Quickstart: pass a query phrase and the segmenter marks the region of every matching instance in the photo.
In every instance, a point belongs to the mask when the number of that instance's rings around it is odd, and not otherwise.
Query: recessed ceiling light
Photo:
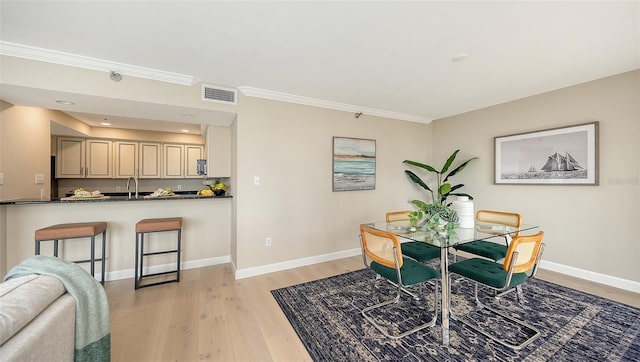
[[[56,104],[57,103],[65,105],[74,105],[74,102],[63,100],[56,100]]]
[[[184,129],[182,129],[181,132],[188,133],[189,131],[190,130]]]
[[[113,124],[106,122],[102,122],[99,124],[106,126],[110,126]]]
[[[454,62],[459,62],[464,60],[470,55],[466,53],[459,53],[451,58],[451,61]]]

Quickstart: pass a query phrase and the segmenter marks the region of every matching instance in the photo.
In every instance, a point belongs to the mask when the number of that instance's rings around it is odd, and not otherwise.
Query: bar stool
[[[179,282],[180,273],[181,237],[182,217],[173,217],[171,218],[163,218],[143,219],[136,224],[135,271],[135,289],[173,282]],[[177,249],[144,253],[144,237],[146,233],[163,232],[177,231]],[[148,274],[143,274],[144,257],[153,255],[166,254],[168,253],[177,253],[177,260],[176,269],[170,271]],[[150,277],[162,275],[171,273],[176,273],[176,278],[171,280],[167,280],[141,285],[142,279],[146,277]]]
[[[95,253],[95,236],[102,233],[102,253],[99,260],[101,263],[101,283],[104,284],[105,280],[106,230],[107,226],[107,222],[88,222],[84,223],[73,223],[59,224],[39,229],[35,231],[35,255],[40,255],[40,242],[54,240],[53,252],[55,257],[58,257],[58,252],[59,240],[91,237],[91,252],[90,259],[73,261],[76,263],[90,263],[90,273],[95,278],[95,264],[96,260]]]

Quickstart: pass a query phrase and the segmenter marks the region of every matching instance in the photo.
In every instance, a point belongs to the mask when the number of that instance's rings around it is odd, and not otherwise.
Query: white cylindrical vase
[[[451,205],[452,209],[457,213],[459,220],[459,226],[462,228],[473,228],[475,224],[475,220],[474,207],[473,202],[466,196],[458,196],[456,200]]]

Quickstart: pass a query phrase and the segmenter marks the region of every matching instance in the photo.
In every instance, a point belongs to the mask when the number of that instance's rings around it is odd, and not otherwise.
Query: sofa
[[[66,290],[61,281],[51,276],[34,274],[30,274],[11,279],[0,283],[0,361],[73,361],[74,357],[76,314],[76,304],[74,299]]]

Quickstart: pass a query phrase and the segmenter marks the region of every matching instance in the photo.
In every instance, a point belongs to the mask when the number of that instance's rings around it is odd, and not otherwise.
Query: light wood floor
[[[119,361],[311,361],[309,355],[272,296],[270,290],[356,270],[363,267],[362,258],[358,256],[234,281],[232,270],[229,264],[182,271],[181,282],[155,286],[134,291],[132,279],[107,282],[105,287],[109,300],[111,320],[112,361]],[[632,305],[640,308],[640,295],[547,271],[541,269],[538,274],[539,278]]]

